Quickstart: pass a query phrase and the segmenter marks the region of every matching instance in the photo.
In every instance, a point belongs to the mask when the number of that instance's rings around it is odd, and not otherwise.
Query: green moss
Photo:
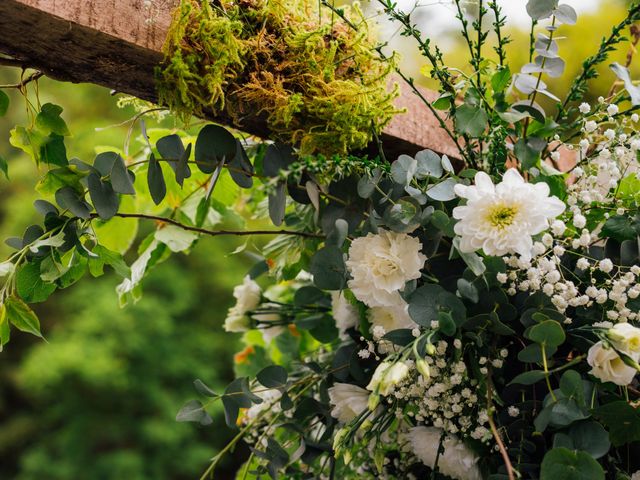
[[[357,32],[325,8],[318,10],[318,0],[219,0],[214,7],[208,1],[182,0],[175,14],[165,46],[165,61],[157,71],[159,99],[187,120],[191,115],[202,116],[207,110],[228,117],[241,129],[244,117],[259,115],[264,117],[271,132],[277,139],[299,145],[303,153],[343,153],[366,146],[375,131],[379,132],[398,111],[393,104],[398,88],[388,91],[388,76],[393,66],[379,60],[374,50],[375,44],[368,25],[356,4],[347,13],[352,23],[358,26]]]

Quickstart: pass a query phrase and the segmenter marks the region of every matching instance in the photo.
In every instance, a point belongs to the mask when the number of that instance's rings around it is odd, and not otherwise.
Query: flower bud
[[[371,411],[375,411],[378,406],[380,402],[380,398],[378,394],[374,393],[373,393],[369,395],[368,404],[368,409]]]
[[[429,364],[423,359],[418,359],[416,362],[416,367],[419,372],[423,377],[427,381],[430,377],[430,371]]]
[[[429,342],[426,346],[426,352],[427,354],[432,356],[436,354],[436,349],[434,345],[430,343]]]

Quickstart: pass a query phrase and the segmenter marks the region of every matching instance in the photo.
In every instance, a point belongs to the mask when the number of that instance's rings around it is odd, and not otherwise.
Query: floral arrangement
[[[7,344],[11,327],[41,336],[37,317],[27,304],[45,300],[54,290],[72,285],[86,273],[98,276],[109,266],[124,279],[117,289],[123,304],[139,298],[145,273],[173,252],[187,252],[201,237],[221,235],[277,235],[259,250],[260,259],[234,291],[235,302],[223,326],[229,333],[241,333],[244,349],[235,356],[236,380],[217,393],[199,379],[194,383],[200,398],[187,402],[176,419],[211,425],[210,410],[221,403],[228,427],[238,430],[235,438],[214,459],[202,478],[212,476],[223,457],[243,441],[251,451],[237,478],[384,478],[477,480],[484,479],[636,479],[640,473],[640,391],[636,375],[640,369],[640,182],[639,91],[626,65],[610,65],[617,79],[607,97],[586,103],[587,84],[640,15],[636,4],[588,59],[563,100],[549,90],[543,78],[561,76],[564,69],[557,36],[557,25],[577,22],[575,10],[555,0],[529,0],[531,62],[513,74],[505,53],[504,17],[497,2],[480,0],[471,24],[461,2],[454,0],[471,57],[471,73],[443,65],[441,51],[415,29],[410,12],[402,12],[392,0],[377,0],[383,12],[400,25],[401,33],[416,40],[441,90],[434,102],[419,96],[459,151],[454,159],[427,149],[388,161],[382,144],[377,156],[305,154],[291,145],[249,140],[213,124],[197,132],[142,129],[136,155],[126,149],[100,153],[91,165],[53,149],[69,134],[58,106],[43,104],[31,126],[14,129],[12,143],[50,167],[38,188],[48,198],[35,204],[45,220],[9,242],[17,251],[0,269],[7,282],[0,291],[0,344]],[[156,228],[139,244],[137,260],[128,266],[121,257],[132,245],[110,249],[110,226],[124,220],[155,220]],[[278,230],[228,227],[267,214]],[[342,28],[359,29],[341,10],[321,1]],[[413,79],[398,71],[401,78],[420,95]],[[382,45],[375,49],[380,61],[387,59]]]

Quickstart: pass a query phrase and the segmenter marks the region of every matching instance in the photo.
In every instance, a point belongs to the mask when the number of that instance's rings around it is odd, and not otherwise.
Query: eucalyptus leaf
[[[426,190],[426,195],[432,199],[438,201],[449,201],[455,199],[456,195],[454,189],[458,182],[454,179],[448,178],[443,181],[430,188]]]
[[[618,63],[619,62],[615,62],[609,65],[611,69],[619,79],[623,81],[626,89],[630,96],[632,105],[640,105],[640,87],[636,86],[633,82],[631,78],[629,70],[624,66]]]
[[[164,176],[161,165],[156,159],[152,152],[149,159],[147,175],[147,182],[150,194],[154,203],[158,206],[160,204],[166,195],[167,191]]]
[[[110,183],[103,181],[96,173],[91,173],[87,178],[90,196],[97,213],[101,219],[106,220],[110,219],[117,213],[120,203],[118,195],[113,189]]]
[[[204,173],[210,174],[214,172],[220,162],[228,163],[234,160],[237,150],[236,139],[229,131],[222,127],[217,125],[207,125],[199,132],[195,146],[195,160],[199,169]]]

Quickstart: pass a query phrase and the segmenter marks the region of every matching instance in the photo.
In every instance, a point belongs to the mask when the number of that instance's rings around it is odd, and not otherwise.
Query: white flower
[[[270,326],[269,323],[274,322],[278,322],[282,320],[282,318],[279,313],[272,311],[254,314],[251,317],[259,323],[257,327],[262,334],[263,339],[266,344],[270,344],[273,339],[281,334],[285,331],[285,327],[278,325]],[[278,304],[266,303],[261,307],[273,310],[278,308]]]
[[[591,133],[595,131],[597,128],[597,124],[595,121],[591,120],[585,123],[585,130],[587,133]]]
[[[225,331],[230,332],[239,333],[247,331],[250,327],[250,321],[247,313],[258,306],[261,298],[261,290],[258,284],[249,277],[251,276],[246,276],[241,284],[235,287],[233,291],[233,295],[236,299],[236,303],[233,307],[229,309],[224,325]]]
[[[589,104],[584,102],[580,104],[579,109],[580,113],[585,114],[589,113],[591,108]]]
[[[612,271],[614,267],[613,263],[610,259],[606,258],[599,262],[599,268],[602,272],[607,273],[611,272]]]
[[[589,373],[604,382],[612,382],[618,385],[625,386],[631,383],[636,373],[635,369],[625,364],[613,348],[605,348],[601,341],[593,345],[588,352],[587,362],[592,368]]]
[[[350,328],[357,326],[359,321],[358,309],[347,300],[343,292],[333,291],[331,293],[333,318],[335,319],[336,325],[339,330],[341,338],[345,338],[345,331]]]
[[[369,234],[365,237],[359,237],[352,242],[349,251],[349,258],[345,264],[353,278],[347,283],[357,299],[372,307],[397,305],[401,300],[399,293],[409,280],[417,279],[421,277],[420,271],[423,267],[427,257],[421,253],[422,245],[418,239],[403,233],[397,233],[380,229],[379,234]]]
[[[618,323],[606,333],[609,339],[617,349],[626,353],[632,357],[640,355],[640,329],[628,323]]]
[[[236,299],[236,307],[239,313],[243,314],[256,308],[259,304],[261,297],[261,287],[247,275],[244,279],[243,283],[235,287],[233,291],[233,295]]]
[[[479,457],[463,443],[453,436],[446,435],[443,442],[444,452],[438,457],[438,468],[441,473],[457,480],[481,480],[482,476],[478,465]],[[413,453],[426,465],[433,468],[435,464],[438,450],[443,432],[440,428],[420,426],[410,429],[408,435]]]
[[[614,104],[610,104],[607,108],[607,112],[611,117],[619,112],[619,108],[618,105]]]
[[[455,191],[458,196],[467,199],[467,205],[455,207],[452,216],[460,221],[453,227],[460,238],[460,251],[465,252],[472,252],[482,249],[488,255],[504,256],[508,253],[517,253],[525,259],[530,259],[533,245],[532,236],[540,233],[549,227],[549,221],[563,212],[565,208],[564,203],[556,197],[549,197],[549,188],[546,183],[528,184],[516,169],[509,169],[505,174],[501,183],[494,186],[489,175],[483,172],[476,173],[474,186],[455,185]]]
[[[244,420],[249,423],[253,420],[262,412],[268,409],[280,410],[280,406],[276,404],[280,401],[282,394],[278,389],[271,389],[267,390],[258,390],[253,393],[263,400],[263,402],[257,404],[253,404],[246,412],[244,416]]]
[[[335,383],[328,391],[331,405],[332,405],[331,415],[342,423],[348,423],[365,411],[368,407],[369,392],[355,385],[344,383]]]
[[[389,362],[382,362],[376,369],[369,383],[366,388],[370,391],[377,393],[383,396],[387,396],[393,391],[393,387],[403,381],[409,373],[409,368],[406,363],[402,362],[393,363]]]
[[[382,327],[387,332],[399,329],[413,329],[419,327],[411,318],[408,313],[408,304],[403,301],[397,305],[386,307],[373,307],[367,312],[368,318],[373,327]]]
[[[631,479],[632,480],[640,480],[640,470],[632,474]]]

